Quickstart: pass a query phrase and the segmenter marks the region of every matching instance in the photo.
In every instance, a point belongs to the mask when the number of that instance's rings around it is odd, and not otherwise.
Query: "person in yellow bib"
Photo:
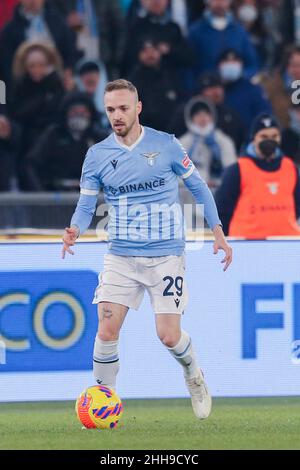
[[[262,239],[272,236],[300,236],[300,227],[296,221],[300,216],[300,182],[298,169],[290,158],[284,155],[281,150],[281,132],[277,121],[274,116],[265,113],[258,116],[253,122],[251,136],[251,141],[246,150],[245,154],[239,158],[238,162],[228,167],[223,177],[221,185],[216,194],[216,201],[225,234],[230,236],[251,239]]]

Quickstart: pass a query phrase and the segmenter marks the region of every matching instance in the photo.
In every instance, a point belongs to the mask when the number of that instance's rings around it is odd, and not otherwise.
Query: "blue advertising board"
[[[269,241],[255,242],[233,241],[234,259],[228,271],[224,273],[220,262],[224,254],[213,255],[212,242],[206,242],[198,251],[192,243],[187,245],[186,275],[189,291],[189,303],[182,319],[182,327],[191,334],[193,343],[213,396],[235,396],[300,395],[300,241]],[[59,243],[37,243],[33,244],[0,244],[0,401],[29,400],[54,400],[73,399],[85,387],[94,383],[92,372],[92,350],[97,327],[97,306],[92,304],[93,294],[98,282],[97,276],[103,267],[103,257],[107,248],[105,243],[78,243],[75,248],[75,255],[62,260],[60,256],[61,247]],[[129,311],[120,336],[120,371],[118,377],[118,391],[123,398],[162,397],[185,397],[187,393],[180,367],[156,337],[154,315],[146,294],[139,312]]]

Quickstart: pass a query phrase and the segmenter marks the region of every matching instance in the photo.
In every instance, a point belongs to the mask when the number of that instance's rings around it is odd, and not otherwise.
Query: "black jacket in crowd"
[[[225,235],[228,235],[230,223],[240,196],[240,168],[237,162],[226,169],[222,181],[222,183],[215,195],[215,199]],[[246,155],[246,156],[240,158],[251,158],[260,169],[269,172],[279,171],[281,165],[282,157],[270,161],[266,161],[262,159],[254,158]],[[294,194],[296,213],[296,217],[300,218],[300,183],[299,172],[297,171],[298,176]]]
[[[138,61],[138,52],[141,43],[146,40],[151,39],[156,43],[166,43],[170,45],[170,52],[164,56],[165,65],[174,69],[180,67],[186,67],[192,65],[194,61],[194,54],[191,49],[186,40],[183,36],[179,27],[175,22],[166,20],[165,22],[157,20],[155,16],[149,14],[142,18],[136,18],[132,25],[128,30],[125,45],[125,51],[123,65],[123,74],[128,75],[137,63]]]
[[[300,134],[290,128],[288,128],[283,131],[282,136],[282,144],[281,146],[284,154],[290,157],[294,161],[296,165],[300,166]]]
[[[0,75],[7,83],[9,85],[11,78],[11,72],[14,55],[19,46],[26,40],[26,30],[28,26],[28,20],[22,15],[20,6],[17,5],[13,18],[4,28],[0,34]],[[51,35],[63,60],[65,68],[73,67],[76,57],[75,35],[67,26],[62,16],[51,7],[50,8],[47,4],[44,9],[44,18]]]
[[[37,139],[46,128],[51,124],[57,121],[58,112],[64,93],[63,86],[59,76],[56,72],[52,72],[40,82],[35,82],[27,75],[19,82],[15,86],[9,106],[9,110],[12,118],[22,127],[22,151],[24,155],[35,143]]]
[[[24,170],[26,190],[35,191],[69,190],[63,183],[64,180],[77,180],[79,184],[83,162],[88,149],[93,145],[101,141],[107,137],[108,131],[100,127],[98,114],[92,102],[88,96],[82,98],[82,93],[75,92],[66,96],[62,103],[60,111],[60,122],[51,126],[40,136],[35,145],[27,155],[24,164]],[[71,106],[78,102],[78,96],[80,96],[80,103],[85,103],[90,109],[92,118],[90,127],[82,134],[80,138],[75,139],[68,127],[67,122],[67,113]],[[74,190],[74,185],[69,188]]]
[[[175,111],[178,104],[178,91],[179,87],[176,79],[176,75],[169,69],[162,65],[158,67],[149,67],[139,64],[129,78],[137,88],[143,105],[141,116],[141,122],[145,125],[159,130],[166,131],[168,130],[170,118]]]
[[[201,17],[205,8],[205,0],[186,0],[187,12],[188,16],[187,20],[189,25]],[[140,0],[132,0],[128,11],[127,20],[129,26],[134,22],[136,18],[141,7]]]

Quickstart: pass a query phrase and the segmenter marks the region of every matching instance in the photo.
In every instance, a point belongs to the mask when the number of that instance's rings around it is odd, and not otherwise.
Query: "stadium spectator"
[[[179,25],[183,34],[185,35],[187,34],[188,26],[196,20],[201,16],[204,10],[205,6],[205,0],[169,0],[168,5],[168,10],[171,20]],[[141,0],[132,0],[130,3],[130,7],[128,8],[127,21],[130,25],[138,16],[142,17],[145,13],[145,8],[141,4]]]
[[[246,136],[246,132],[240,116],[236,111],[224,104],[225,96],[224,85],[218,73],[212,72],[203,73],[199,78],[197,92],[194,97],[202,97],[207,99],[216,107],[217,121],[216,126],[226,134],[234,141],[237,153],[239,152]],[[170,120],[169,131],[173,133],[178,137],[182,136],[187,131],[184,115],[184,104],[180,104]]]
[[[300,186],[299,173],[295,165],[290,158],[285,157],[280,148],[281,136],[278,123],[272,115],[262,114],[255,119],[252,129],[252,138],[244,156],[240,157],[237,163],[229,167],[225,172],[222,183],[216,194],[216,200],[224,231],[231,236],[253,239],[265,238],[269,236],[277,236],[300,235],[300,227],[297,223],[300,213]]]
[[[194,62],[194,57],[187,42],[183,36],[179,27],[176,23],[170,20],[168,9],[169,0],[140,0],[144,10],[143,16],[138,16],[127,29],[125,51],[122,70],[125,75],[129,75],[138,61],[138,46],[139,42],[150,38],[157,42],[166,66],[168,66],[178,73],[175,69],[184,66],[189,66]]]
[[[86,60],[101,60],[105,65],[110,78],[118,75],[124,49],[125,22],[124,17],[119,0],[48,0],[49,4],[53,5],[65,18],[69,27],[77,34],[77,45]]]
[[[102,140],[107,136],[108,132],[100,127],[97,113],[92,101],[88,95],[79,92],[75,92],[66,96],[62,103],[61,112],[61,121],[49,127],[39,139],[26,157],[24,168],[26,180],[26,188],[32,191],[53,190],[77,190],[79,186],[80,175],[84,157],[89,147]]]
[[[185,116],[188,132],[181,137],[180,141],[202,177],[208,184],[212,188],[216,187],[220,182],[222,175],[224,169],[236,161],[236,154],[233,141],[220,130],[216,126],[216,110],[212,104],[205,100],[200,98],[194,98],[187,103],[185,110]]]
[[[14,184],[14,180],[16,180],[16,166],[20,143],[20,131],[17,125],[11,121],[7,115],[7,111],[4,106],[0,105],[0,164],[1,168],[0,175],[0,192],[11,190]]]
[[[282,128],[288,127],[289,123],[289,112],[291,100],[291,96],[294,91],[292,87],[293,82],[300,79],[300,46],[291,45],[286,48],[281,64],[276,70],[268,74],[265,74],[260,77],[260,83],[264,88],[271,102],[274,113],[278,119]]]
[[[289,126],[283,130],[282,135],[282,149],[284,154],[292,158],[296,165],[300,168],[300,105],[298,104],[294,105],[291,101],[289,112]]]
[[[0,30],[6,25],[8,21],[10,21],[13,15],[13,10],[14,12],[15,7],[19,2],[19,0],[2,0],[0,3]]]
[[[91,98],[98,113],[99,119],[104,127],[108,127],[108,121],[105,112],[103,98],[104,91],[107,81],[107,77],[106,70],[104,66],[101,62],[97,61],[87,61],[83,59],[76,66],[78,90],[87,93]]]
[[[0,35],[0,47],[1,51],[0,60],[0,66],[1,74],[5,81],[10,84],[13,59],[16,51],[21,44],[26,40],[37,41],[48,41],[53,43],[58,50],[63,60],[65,69],[69,69],[73,66],[75,58],[75,37],[65,23],[63,18],[49,6],[45,4],[45,0],[20,0],[20,4],[16,7],[13,19],[4,28]]]
[[[235,19],[231,10],[231,0],[207,0],[207,8],[202,17],[191,26],[189,33],[189,40],[191,45],[197,56],[197,60],[192,69],[191,86],[200,74],[209,71],[214,71],[217,66],[219,56],[225,49],[232,48],[241,56],[245,65],[244,72],[245,76],[252,77],[258,70],[258,59],[254,48],[251,42],[248,34],[239,21]]]
[[[138,57],[139,62],[129,79],[136,86],[139,91],[139,96],[143,104],[141,119],[142,124],[154,128],[158,130],[167,131],[170,120],[177,107],[179,98],[179,85],[176,74],[162,61],[162,53],[157,42],[151,39],[142,41],[139,48]]]
[[[234,10],[237,18],[248,33],[251,42],[256,51],[259,62],[259,69],[265,68],[269,62],[270,44],[271,39],[268,34],[268,32],[263,20],[263,11],[262,7],[257,0],[236,0]]]
[[[56,50],[51,44],[45,44],[33,42],[24,42],[17,51],[14,62],[13,71],[15,82],[12,97],[9,103],[9,108],[12,118],[22,127],[22,154],[25,155],[45,129],[51,124],[57,120],[57,115],[60,103],[64,93],[61,75],[61,62]]]
[[[263,89],[260,85],[254,84],[248,79],[244,77],[243,71],[244,66],[242,57],[233,49],[228,49],[223,52],[219,59],[219,72],[224,83],[225,87],[225,103],[239,113],[246,129],[250,129],[252,123],[255,117],[263,112],[270,113],[272,109],[271,105],[264,93]]]

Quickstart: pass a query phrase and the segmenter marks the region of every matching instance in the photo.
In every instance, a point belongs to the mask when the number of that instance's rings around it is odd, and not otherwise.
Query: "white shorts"
[[[163,313],[178,314],[182,314],[188,302],[188,294],[185,279],[185,255],[179,256],[174,255],[157,257],[131,257],[106,254],[104,257],[104,270],[99,276],[99,284],[96,289],[93,304],[106,301],[123,305],[133,309],[137,311],[143,299],[145,289],[148,292],[153,310],[158,314]]]

